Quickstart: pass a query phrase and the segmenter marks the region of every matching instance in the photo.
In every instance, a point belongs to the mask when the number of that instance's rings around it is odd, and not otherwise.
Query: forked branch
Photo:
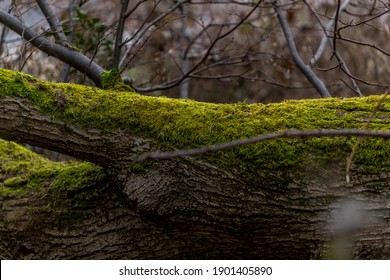
[[[286,39],[288,47],[290,51],[292,57],[295,63],[298,68],[304,75],[313,85],[319,93],[321,97],[331,97],[331,96],[323,82],[322,82],[310,67],[304,63],[300,56],[298,52],[291,32],[287,21],[277,1],[273,1],[272,4],[274,9],[276,13],[280,24]]]
[[[9,14],[5,10],[0,10],[0,22],[18,34],[24,39],[42,51],[68,64],[84,74],[94,82],[96,86],[100,87],[102,86],[101,75],[105,70],[86,56],[78,51],[60,44],[52,43],[45,38],[42,37],[31,29],[25,26],[15,17]]]
[[[48,4],[46,0],[37,0],[38,5],[44,15],[45,15],[46,19],[54,33],[55,38],[60,42],[66,42],[67,38],[64,32],[58,19],[55,15],[49,4]]]

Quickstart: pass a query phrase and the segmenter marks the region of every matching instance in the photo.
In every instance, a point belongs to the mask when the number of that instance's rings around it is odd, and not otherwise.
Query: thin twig
[[[215,45],[222,39],[228,36],[238,28],[244,22],[248,19],[259,6],[263,0],[260,0],[239,22],[230,29],[224,33],[222,33],[223,25],[218,32],[217,36],[212,42],[206,51],[201,60],[192,67],[188,72],[183,74],[181,77],[162,85],[145,88],[134,88],[139,92],[147,92],[165,89],[171,88],[176,86],[186,79],[202,65],[208,58]]]
[[[365,24],[376,19],[381,17],[386,14],[390,12],[390,10],[387,6],[387,10],[383,12],[368,19],[360,21],[355,24],[349,24],[339,28],[337,31],[337,33],[339,33],[343,30],[348,28],[355,27]]]
[[[386,84],[370,82],[363,79],[355,76],[348,72],[347,73],[343,67],[340,69],[348,76],[354,79],[355,80],[367,85],[372,86],[380,87],[382,88],[386,88],[386,89],[390,87],[390,84]]]
[[[186,36],[187,26],[187,14],[185,6],[181,5],[179,8],[181,15],[181,20],[180,39],[181,47],[184,46],[187,40]],[[189,71],[190,65],[189,58],[186,52],[182,50],[181,53],[181,65],[180,69],[181,71],[184,75]],[[188,98],[189,96],[189,81],[190,80],[186,79],[181,83],[180,88],[180,98]]]
[[[334,28],[333,49],[333,54],[331,58],[335,55],[337,48],[336,46],[337,42],[337,38],[336,34],[338,34],[338,25],[340,10],[340,0],[338,0],[337,3],[336,11],[334,21]]]
[[[175,10],[182,5],[187,2],[189,2],[189,0],[180,0],[174,5],[165,12],[165,13],[161,14],[147,25],[143,28],[141,27],[132,37],[127,39],[122,42],[122,45],[126,44],[131,41],[133,41],[131,45],[126,51],[125,55],[122,58],[119,64],[119,68],[121,69],[125,68],[123,66],[126,62],[127,58],[132,51],[133,47],[136,46],[143,36],[157,23],[169,15]],[[157,6],[158,4],[161,0],[157,2]],[[151,14],[150,12],[149,17]],[[146,22],[145,20],[144,25]]]
[[[58,19],[54,13],[50,6],[46,1],[47,0],[37,0],[36,2],[44,15],[52,30],[53,30],[55,39],[59,41],[60,42],[67,42],[67,38],[64,32]]]
[[[312,13],[317,20],[322,29],[324,33],[324,38],[326,39],[333,50],[333,55],[331,56],[335,55],[336,59],[337,59],[342,70],[347,73],[353,87],[347,86],[352,89],[351,90],[355,92],[357,96],[363,96],[355,80],[350,76],[352,76],[348,67],[344,60],[338,51],[334,48],[334,44],[330,38],[327,34],[327,30],[318,15],[311,6],[306,0],[304,0],[305,5],[309,8]],[[349,1],[345,1],[340,9],[341,11],[344,7],[344,4],[348,2]],[[336,38],[336,36],[333,37]]]
[[[313,85],[319,93],[321,97],[332,97],[322,81],[318,77],[309,66],[304,63],[300,56],[298,52],[292,35],[286,19],[280,7],[279,6],[278,1],[272,1],[273,7],[276,13],[284,34],[292,57],[295,63],[298,68],[303,74]]]
[[[69,21],[69,27],[72,27],[73,27],[75,23],[73,22],[75,21],[74,16],[76,9],[76,1],[78,0],[70,0],[69,3],[68,7]],[[60,81],[65,83],[68,82],[69,77],[71,68],[69,64],[65,63],[61,74]],[[70,44],[74,43],[75,32],[76,31],[72,28],[71,31],[68,36],[68,41]]]
[[[257,143],[259,142],[281,138],[298,138],[321,137],[331,137],[354,136],[383,138],[387,139],[390,138],[390,131],[374,131],[355,129],[321,129],[317,130],[286,130],[279,132],[270,133],[245,139],[237,140],[220,144],[218,144],[197,148],[185,150],[180,150],[169,152],[153,152],[144,154],[134,159],[132,163],[142,162],[148,160],[159,160],[200,155],[207,153],[226,150],[245,145]]]
[[[57,58],[66,63],[70,65],[81,72],[86,74],[97,86],[101,86],[101,79],[100,77],[104,70],[102,67],[97,64],[81,53],[60,44],[53,44],[49,42],[44,38],[41,37],[37,34],[30,28],[25,27],[18,19],[4,11],[0,9],[0,22],[8,27],[15,32],[23,37],[27,41],[44,52],[52,56]]]
[[[325,49],[326,45],[329,41],[329,39],[327,31],[331,29],[334,25],[337,11],[341,13],[342,12],[346,9],[349,4],[351,0],[347,0],[345,1],[344,1],[340,8],[335,12],[333,17],[332,18],[328,23],[324,29],[322,25],[322,28],[324,32],[320,45],[317,50],[317,51],[313,57],[310,61],[310,65],[312,65],[312,66],[319,60]],[[307,6],[316,17],[320,24],[321,24],[321,22],[316,13],[311,6],[306,0],[304,0],[305,5]]]
[[[155,32],[162,28],[166,25],[173,21],[177,20],[177,18],[174,18],[170,20],[159,26],[150,33],[152,34],[149,34],[138,48],[132,56],[127,58],[128,59],[125,64],[126,65],[120,66],[120,67],[121,71],[120,69],[119,74],[122,74],[125,70],[144,48],[144,47],[152,36],[153,36]],[[136,89],[135,86],[134,89]]]
[[[126,14],[125,16],[128,7],[129,1],[130,0],[121,0],[121,8],[120,15],[117,28],[115,42],[113,58],[111,67],[112,69],[117,68],[119,67],[120,57],[122,45],[122,41],[124,29],[124,27],[126,20]]]
[[[350,43],[355,44],[360,46],[364,46],[372,48],[383,54],[387,56],[390,56],[390,52],[388,52],[383,49],[379,47],[374,44],[372,44],[356,40],[348,38],[342,37],[337,39],[340,40]],[[332,37],[331,35],[330,37]]]
[[[2,54],[4,50],[3,48],[7,32],[8,32],[8,30],[5,25],[1,28],[0,43],[0,55]],[[11,3],[8,9],[8,13],[10,13],[13,7],[13,3],[12,5]]]
[[[349,156],[347,157],[346,174],[346,182],[349,183],[350,181],[350,171],[354,156],[355,156],[358,147],[362,140],[362,136],[359,136],[356,141]],[[381,105],[382,105],[389,93],[388,89],[379,101],[372,111],[368,119],[363,128],[363,130],[367,130],[375,114],[379,109]]]

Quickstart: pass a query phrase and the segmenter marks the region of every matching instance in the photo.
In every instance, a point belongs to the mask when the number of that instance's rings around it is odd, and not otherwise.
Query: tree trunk
[[[294,139],[277,139],[194,157],[151,160],[134,164],[135,158],[149,151],[183,149],[210,145],[285,129],[342,128],[362,128],[380,97],[291,101],[275,104],[209,104],[191,101],[141,96],[132,92],[107,91],[75,85],[46,83],[16,72],[0,70],[0,135],[2,139],[38,146],[60,152],[83,161],[55,163],[43,158],[14,143],[0,140],[0,257],[7,259],[234,259],[390,258],[390,233],[389,142],[379,139],[366,139],[358,146],[351,172],[351,182],[346,184],[346,158],[357,140],[353,137]],[[386,101],[377,111],[369,127],[373,129],[387,129],[389,124],[388,113],[390,103]]]

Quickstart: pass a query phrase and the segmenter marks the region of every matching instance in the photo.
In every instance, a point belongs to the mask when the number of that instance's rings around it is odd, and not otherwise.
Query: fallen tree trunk
[[[133,92],[112,91],[67,84],[50,84],[16,72],[0,70],[0,138],[5,139],[0,142],[0,257],[12,259],[234,259],[389,258],[390,234],[389,142],[381,139],[364,139],[357,150],[351,170],[351,182],[346,184],[346,159],[356,141],[355,137],[329,137],[297,139],[278,139],[192,157],[161,160],[148,160],[136,164],[133,160],[146,152],[193,148],[240,139],[284,129],[362,128],[381,97],[376,96],[357,99],[331,99],[292,101],[275,104],[209,104],[191,101],[141,96]],[[30,144],[66,154],[83,161],[55,163],[41,157],[12,142]],[[385,130],[389,125],[389,102],[385,101],[370,122],[370,130]]]

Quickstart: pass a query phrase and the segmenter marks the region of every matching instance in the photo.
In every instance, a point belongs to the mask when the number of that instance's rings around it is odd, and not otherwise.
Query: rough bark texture
[[[356,155],[350,184],[345,183],[345,159],[355,142],[354,138],[328,138],[276,140],[199,157],[146,162],[133,165],[130,160],[142,153],[158,149],[189,148],[245,137],[286,128],[361,128],[380,98],[315,100],[266,105],[217,105],[140,96],[133,93],[110,92],[76,86],[47,84],[20,74],[4,71],[0,83],[0,138],[38,146],[61,152],[91,163],[52,163],[10,142],[0,141],[0,258],[16,259],[250,259],[371,258],[390,258],[390,203],[388,142],[380,140],[363,141]],[[390,102],[385,102],[372,121],[371,129],[386,129],[389,124],[388,114]]]

